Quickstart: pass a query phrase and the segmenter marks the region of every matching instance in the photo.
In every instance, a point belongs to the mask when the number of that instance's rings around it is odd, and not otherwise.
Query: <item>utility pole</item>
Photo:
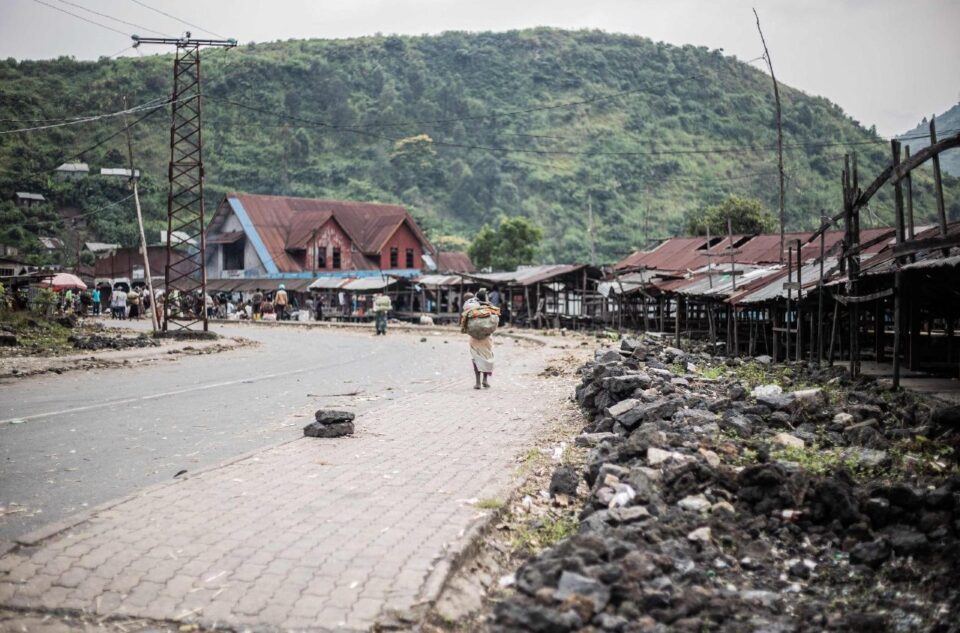
[[[588,191],[588,232],[590,251],[590,264],[595,266],[596,262],[595,238],[594,235],[594,221],[592,209],[592,196]]]
[[[150,306],[151,322],[154,332],[159,331],[156,305],[156,296],[153,289],[148,247],[146,239],[142,214],[138,191],[138,174],[134,167],[133,152],[130,128],[126,123],[126,115],[124,119],[128,149],[130,180],[133,189],[139,229],[140,234],[141,252],[143,256],[145,277],[150,299]],[[127,110],[127,98],[123,96],[123,109]]]
[[[785,182],[783,160],[783,142],[780,98],[778,84],[774,72],[770,55],[761,29],[758,15],[755,9],[753,9],[759,34],[764,48],[764,58],[767,63],[773,83],[775,102],[777,136],[779,187],[779,213],[780,235],[779,262],[782,266],[784,260],[785,236]]]
[[[150,38],[133,35],[134,47],[144,44],[172,45],[176,47],[174,67],[174,86],[171,100],[172,118],[170,133],[170,161],[168,171],[169,184],[164,298],[162,331],[196,329],[209,330],[205,306],[206,285],[203,182],[204,170],[202,159],[201,86],[200,49],[204,46],[231,48],[237,45],[237,40],[192,39],[189,31],[183,38]],[[170,295],[175,291],[187,299],[171,314]]]

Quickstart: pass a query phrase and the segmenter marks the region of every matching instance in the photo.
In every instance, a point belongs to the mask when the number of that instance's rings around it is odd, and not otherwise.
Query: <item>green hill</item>
[[[733,194],[760,199],[768,209],[777,209],[777,183],[772,91],[769,76],[719,51],[693,46],[676,47],[643,38],[592,31],[537,29],[502,33],[452,33],[420,37],[378,36],[347,40],[295,40],[203,52],[205,157],[209,206],[226,190],[398,202],[408,205],[432,236],[472,236],[478,227],[504,214],[529,216],[545,229],[543,262],[588,259],[588,197],[598,258],[610,262],[646,241],[683,231],[684,215]],[[57,204],[73,205],[89,212],[89,232],[102,241],[135,243],[136,233],[130,201],[101,210],[102,206],[129,195],[123,183],[97,176],[66,184],[51,177],[50,169],[89,147],[80,157],[94,169],[127,166],[122,119],[118,118],[0,137],[0,195],[7,200],[17,191],[37,191]],[[123,94],[133,106],[171,94],[172,57],[165,56],[79,62],[69,59],[0,62],[0,127],[5,130],[47,123],[35,121],[119,110]],[[788,228],[813,227],[822,209],[836,211],[843,152],[858,151],[862,182],[869,181],[889,155],[889,146],[828,101],[785,86],[781,88],[786,151]],[[133,128],[138,166],[144,170],[145,210],[151,229],[160,229],[165,212],[169,114],[162,109]],[[26,213],[5,204],[0,209],[0,242],[31,243],[35,233],[71,233],[48,208]],[[918,215],[933,212],[928,179],[918,178]],[[892,222],[890,195],[883,194],[872,208],[874,222]],[[960,217],[960,196],[950,195],[952,217]],[[960,187],[952,177],[946,185],[954,194]]]
[[[909,145],[913,154],[929,145],[929,123],[925,117],[915,128],[903,134],[900,138],[905,138],[904,144]],[[936,115],[936,125],[939,139],[945,138],[944,132],[960,130],[960,104],[957,104],[942,114]],[[951,149],[941,155],[941,168],[943,172],[960,178],[960,149]]]

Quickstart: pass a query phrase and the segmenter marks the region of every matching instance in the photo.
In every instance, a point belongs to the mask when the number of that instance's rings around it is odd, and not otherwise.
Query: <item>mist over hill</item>
[[[296,40],[203,51],[205,165],[208,210],[228,191],[395,202],[407,205],[432,237],[472,237],[480,226],[506,214],[528,216],[545,230],[542,261],[586,261],[592,237],[599,260],[610,262],[644,243],[683,231],[685,215],[733,195],[758,198],[771,211],[777,207],[774,105],[769,75],[720,51],[694,46],[678,47],[633,36],[542,28],[501,33],[450,33],[424,37],[376,36],[345,40]],[[73,234],[51,207],[66,204],[87,212],[89,236],[133,245],[137,237],[131,201],[103,208],[130,195],[123,181],[96,176],[65,183],[49,171],[67,159],[81,158],[95,170],[128,165],[122,117],[110,117],[92,123],[0,136],[0,194],[8,201],[17,190],[43,193],[53,204],[26,212],[5,203],[0,209],[0,242],[34,244],[35,234]],[[36,121],[118,111],[124,94],[132,105],[169,97],[173,85],[171,55],[86,62],[68,60],[0,62],[0,127],[6,130],[39,125]],[[826,99],[781,85],[787,180],[787,227],[798,229],[816,226],[822,209],[834,213],[840,205],[840,171],[844,152],[857,151],[862,182],[869,182],[889,158],[889,145]],[[143,170],[144,208],[152,233],[164,226],[170,114],[164,107],[132,128],[137,166]],[[918,217],[934,213],[929,177],[915,179]],[[892,222],[892,204],[886,191],[877,197],[865,224]],[[960,218],[960,188],[955,178],[946,178],[951,217]]]

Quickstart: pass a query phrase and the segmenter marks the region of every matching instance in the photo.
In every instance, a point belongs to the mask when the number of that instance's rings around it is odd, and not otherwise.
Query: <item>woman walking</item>
[[[482,388],[491,388],[489,377],[493,374],[494,356],[492,334],[499,320],[499,309],[488,303],[486,289],[480,288],[475,296],[470,293],[464,295],[463,311],[460,320],[461,332],[469,334],[469,345],[476,382],[474,388],[478,390]]]

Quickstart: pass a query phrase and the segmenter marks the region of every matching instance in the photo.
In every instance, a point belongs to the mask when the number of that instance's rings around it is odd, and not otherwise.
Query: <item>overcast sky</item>
[[[426,34],[452,30],[480,31],[549,26],[572,29],[589,28],[640,35],[657,41],[721,48],[745,61],[763,53],[751,9],[757,7],[779,81],[810,93],[827,97],[866,126],[875,124],[882,135],[908,131],[925,115],[945,111],[960,100],[960,0],[463,0],[0,0],[0,58],[35,59],[70,55],[83,60],[112,55],[129,45],[129,33],[152,35],[146,28],[175,36],[190,28],[196,36],[210,36],[177,20],[183,20],[243,42],[297,38],[342,38],[380,33]],[[61,12],[68,11],[119,30],[118,34]],[[82,7],[137,25],[131,26],[85,11]]]

